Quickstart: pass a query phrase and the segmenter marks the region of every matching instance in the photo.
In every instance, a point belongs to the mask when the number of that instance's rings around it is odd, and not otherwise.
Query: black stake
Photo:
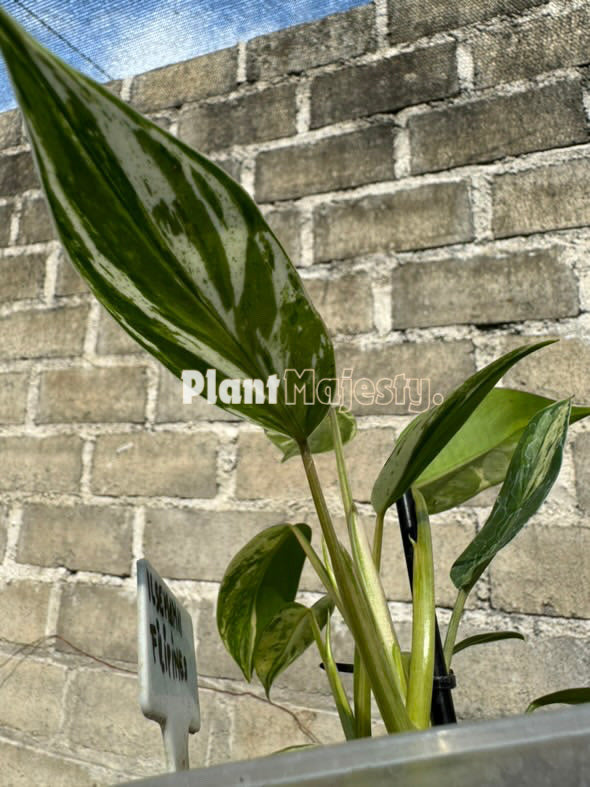
[[[431,719],[433,726],[456,722],[456,718],[451,691],[455,684],[454,676],[447,671],[443,648],[438,623],[435,616],[435,658],[433,691],[431,709]],[[402,540],[411,590],[413,583],[413,548],[411,540],[417,540],[417,519],[413,494],[409,490],[396,502]]]

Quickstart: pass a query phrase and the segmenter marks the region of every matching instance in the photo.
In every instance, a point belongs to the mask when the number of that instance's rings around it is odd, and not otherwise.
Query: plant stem
[[[372,609],[350,561],[350,557],[338,541],[308,444],[305,440],[300,445],[303,464],[318,517],[326,543],[342,602],[341,612],[361,653],[361,657],[367,671],[372,689],[384,723],[388,732],[405,731],[415,728],[409,718],[398,687],[399,681],[390,651],[388,651],[376,626]]]
[[[417,517],[417,537],[413,547],[413,605],[412,644],[407,706],[410,717],[419,730],[429,728],[432,696],[435,654],[435,612],[434,573],[431,535],[427,507],[420,493],[414,489],[414,495]]]
[[[444,651],[447,669],[450,669],[453,653],[459,626],[468,594],[464,589],[459,589],[445,638]]]
[[[331,421],[332,433],[342,499],[346,516],[348,532],[352,550],[353,561],[358,573],[360,584],[372,614],[374,623],[388,653],[392,655],[395,676],[397,681],[397,689],[405,700],[407,692],[407,684],[402,662],[401,649],[389,610],[384,590],[369,545],[367,534],[362,524],[358,521],[356,506],[353,499],[345,463],[342,440],[335,408],[331,408],[329,414]]]
[[[373,557],[377,570],[380,570],[381,563],[382,545],[384,525],[385,512],[377,512],[373,542]]]
[[[330,618],[326,625],[326,642],[324,643],[321,632],[312,612],[311,615],[311,624],[314,637],[324,666],[346,739],[350,740],[356,737],[356,726],[355,721],[348,698],[344,690],[337,667],[334,660],[331,647],[331,637]]]

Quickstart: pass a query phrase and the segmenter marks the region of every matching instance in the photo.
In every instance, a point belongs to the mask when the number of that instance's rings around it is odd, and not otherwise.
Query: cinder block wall
[[[590,60],[590,2],[527,0],[512,2],[378,0],[366,6],[112,85],[122,98],[225,166],[257,199],[295,263],[334,336],[341,366],[354,367],[354,377],[428,378],[433,393],[446,394],[465,377],[502,352],[539,335],[563,337],[561,342],[518,365],[504,383],[590,403],[590,212],[587,65]],[[261,527],[281,521],[314,521],[303,476],[296,459],[282,466],[261,431],[202,404],[183,407],[178,383],[135,345],[104,312],[63,257],[49,222],[18,114],[0,114],[0,764],[4,784],[103,785],[163,770],[159,730],[138,713],[135,671],[135,559],[147,555],[191,610],[197,630],[203,728],[190,742],[193,766],[259,755],[289,744],[341,738],[317,655],[311,652],[278,681],[269,706],[256,685],[248,688],[217,638],[214,611],[219,580],[232,555]],[[501,643],[457,656],[456,704],[463,718],[519,713],[538,693],[588,682],[590,674],[590,429],[582,424],[572,429],[559,481],[541,512],[489,570],[469,604],[463,633],[510,627],[527,635],[527,643]],[[371,483],[409,417],[406,407],[357,406],[360,433],[349,451],[354,492],[368,524]],[[492,496],[486,495],[456,513],[434,517],[440,621],[446,623],[454,596],[447,572],[453,560],[485,520]],[[403,638],[408,636],[409,596],[394,520],[390,521],[385,552],[385,583]],[[334,502],[334,467],[324,455],[318,465]],[[303,585],[310,600],[320,588],[307,568]],[[339,631],[339,657],[350,658],[349,642]]]

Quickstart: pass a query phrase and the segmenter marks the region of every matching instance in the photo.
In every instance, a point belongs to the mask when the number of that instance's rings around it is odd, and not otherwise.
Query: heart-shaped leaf
[[[553,704],[580,704],[590,702],[590,688],[586,687],[581,687],[562,690],[551,693],[538,698],[529,704],[526,711],[528,713],[546,705]]]
[[[538,509],[545,499],[558,475],[570,417],[571,401],[565,400],[550,405],[535,415],[525,429],[515,450],[507,472],[506,478],[486,523],[451,568],[451,579],[458,589],[469,592],[496,554],[514,538],[528,520]]]
[[[316,454],[330,451],[334,449],[333,434],[328,414],[308,438],[308,445],[311,453]],[[299,446],[295,440],[277,432],[267,430],[266,434],[269,439],[284,454],[280,462],[284,462],[300,453]],[[356,421],[351,413],[343,411],[337,411],[338,423],[343,445],[353,439],[357,432]]]
[[[547,340],[518,348],[504,355],[470,377],[442,403],[416,417],[399,437],[391,454],[381,471],[373,487],[371,501],[377,513],[382,514],[407,490],[454,436],[503,375],[518,361],[527,355],[555,341]]]
[[[534,415],[555,400],[526,392],[508,389],[493,388],[461,428],[447,444],[433,461],[421,474],[413,485],[421,491],[431,514],[452,508],[489,487],[503,482],[514,450],[524,429]],[[590,414],[590,407],[572,406],[570,424]]]
[[[267,626],[286,604],[290,604],[295,598],[305,558],[305,554],[289,524],[278,524],[259,533],[244,546],[231,561],[221,582],[217,604],[217,623],[219,632],[226,647],[241,669],[247,680],[251,680],[255,651],[258,643]],[[294,525],[309,542],[311,538],[311,528],[304,524]]]
[[[324,627],[334,607],[333,602],[325,595],[310,608],[295,602],[283,606],[263,631],[255,650],[254,659],[254,667],[268,697],[272,684],[277,676],[298,658],[315,639],[309,615],[314,615],[319,629]]]
[[[218,405],[267,428],[278,430],[300,441],[311,434],[329,408],[315,396],[317,382],[335,377],[333,349],[324,324],[308,298],[298,274],[249,195],[221,169],[125,105],[104,88],[75,71],[37,43],[0,9],[0,44],[24,117],[54,224],[67,254],[102,304],[137,341],[179,377],[183,370],[216,371],[214,385]],[[260,380],[263,387],[276,374],[279,381],[275,404],[270,387],[254,391],[248,404],[245,393],[237,403],[236,385],[223,381]]]
[[[466,638],[455,645],[453,649],[453,655],[461,651],[476,645],[485,644],[510,639],[519,639],[524,641],[525,637],[519,631],[498,631],[481,634]]]

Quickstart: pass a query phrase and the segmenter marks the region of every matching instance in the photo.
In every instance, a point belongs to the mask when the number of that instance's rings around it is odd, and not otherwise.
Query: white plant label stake
[[[140,707],[145,716],[161,724],[168,769],[175,771],[189,769],[188,733],[194,733],[200,729],[200,715],[195,652],[192,621],[190,616],[151,565],[146,559],[137,560],[138,601],[138,671],[140,691]]]

